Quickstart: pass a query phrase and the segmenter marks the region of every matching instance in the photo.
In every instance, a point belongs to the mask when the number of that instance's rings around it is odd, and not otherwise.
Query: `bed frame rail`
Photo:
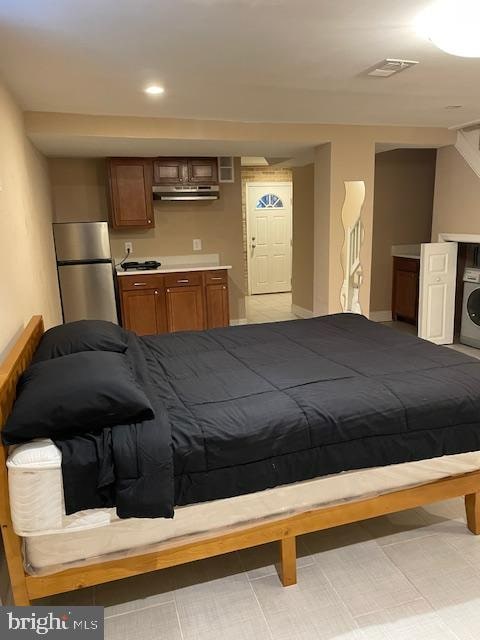
[[[455,497],[464,496],[468,527],[475,534],[480,534],[480,471],[446,478],[420,486],[405,489],[371,498],[299,513],[288,517],[274,518],[253,524],[233,527],[226,530],[170,542],[153,552],[69,569],[45,576],[31,576],[26,574],[23,566],[22,540],[14,531],[11,520],[6,462],[8,450],[2,445],[0,449],[0,522],[13,598],[15,605],[29,605],[31,600],[124,578],[271,542],[279,542],[280,578],[284,586],[296,584],[296,536],[387,514]],[[0,370],[0,430],[9,416],[15,397],[18,379],[29,365],[43,333],[43,322],[41,316],[34,316],[13,346]]]

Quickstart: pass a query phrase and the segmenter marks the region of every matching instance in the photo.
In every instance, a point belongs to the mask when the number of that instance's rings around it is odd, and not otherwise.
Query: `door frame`
[[[272,185],[291,188],[291,214],[290,227],[291,231],[290,246],[291,259],[290,260],[290,279],[292,275],[292,260],[293,254],[292,250],[293,246],[293,180],[291,181],[246,181],[245,186],[245,208],[246,230],[246,238],[247,270],[247,275],[248,295],[251,296],[251,259],[249,247],[250,229],[249,200],[249,192],[251,188],[258,187],[268,187]]]

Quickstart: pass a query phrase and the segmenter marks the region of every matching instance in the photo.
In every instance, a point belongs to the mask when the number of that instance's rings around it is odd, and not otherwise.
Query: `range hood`
[[[168,201],[189,201],[212,200],[217,200],[219,197],[219,185],[177,185],[173,186],[157,185],[153,187],[153,197],[155,200]]]

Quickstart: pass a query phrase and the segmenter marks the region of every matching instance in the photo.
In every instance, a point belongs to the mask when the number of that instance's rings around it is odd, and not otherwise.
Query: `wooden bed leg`
[[[479,492],[471,494],[465,496],[465,507],[466,511],[467,525],[470,531],[476,535],[480,535],[480,493]]]
[[[281,563],[280,570],[280,579],[284,587],[293,585],[297,583],[296,568],[296,538],[292,536],[280,540],[280,559]]]
[[[7,565],[11,586],[14,605],[19,606],[28,606],[31,604],[27,588],[23,563],[23,557],[21,545],[21,540],[14,532],[11,524],[2,524],[1,529]]]

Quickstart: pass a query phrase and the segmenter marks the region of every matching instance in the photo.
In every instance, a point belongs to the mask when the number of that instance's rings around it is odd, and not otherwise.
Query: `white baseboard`
[[[385,310],[383,311],[371,311],[369,315],[369,319],[376,322],[391,322],[392,320],[392,312],[389,310]]]
[[[297,305],[292,304],[291,309],[293,314],[301,318],[307,319],[308,318],[312,318],[313,316],[313,311],[303,308]]]
[[[241,318],[239,319],[231,319],[230,322],[230,326],[235,326],[244,325],[248,323],[248,322],[247,318]]]

